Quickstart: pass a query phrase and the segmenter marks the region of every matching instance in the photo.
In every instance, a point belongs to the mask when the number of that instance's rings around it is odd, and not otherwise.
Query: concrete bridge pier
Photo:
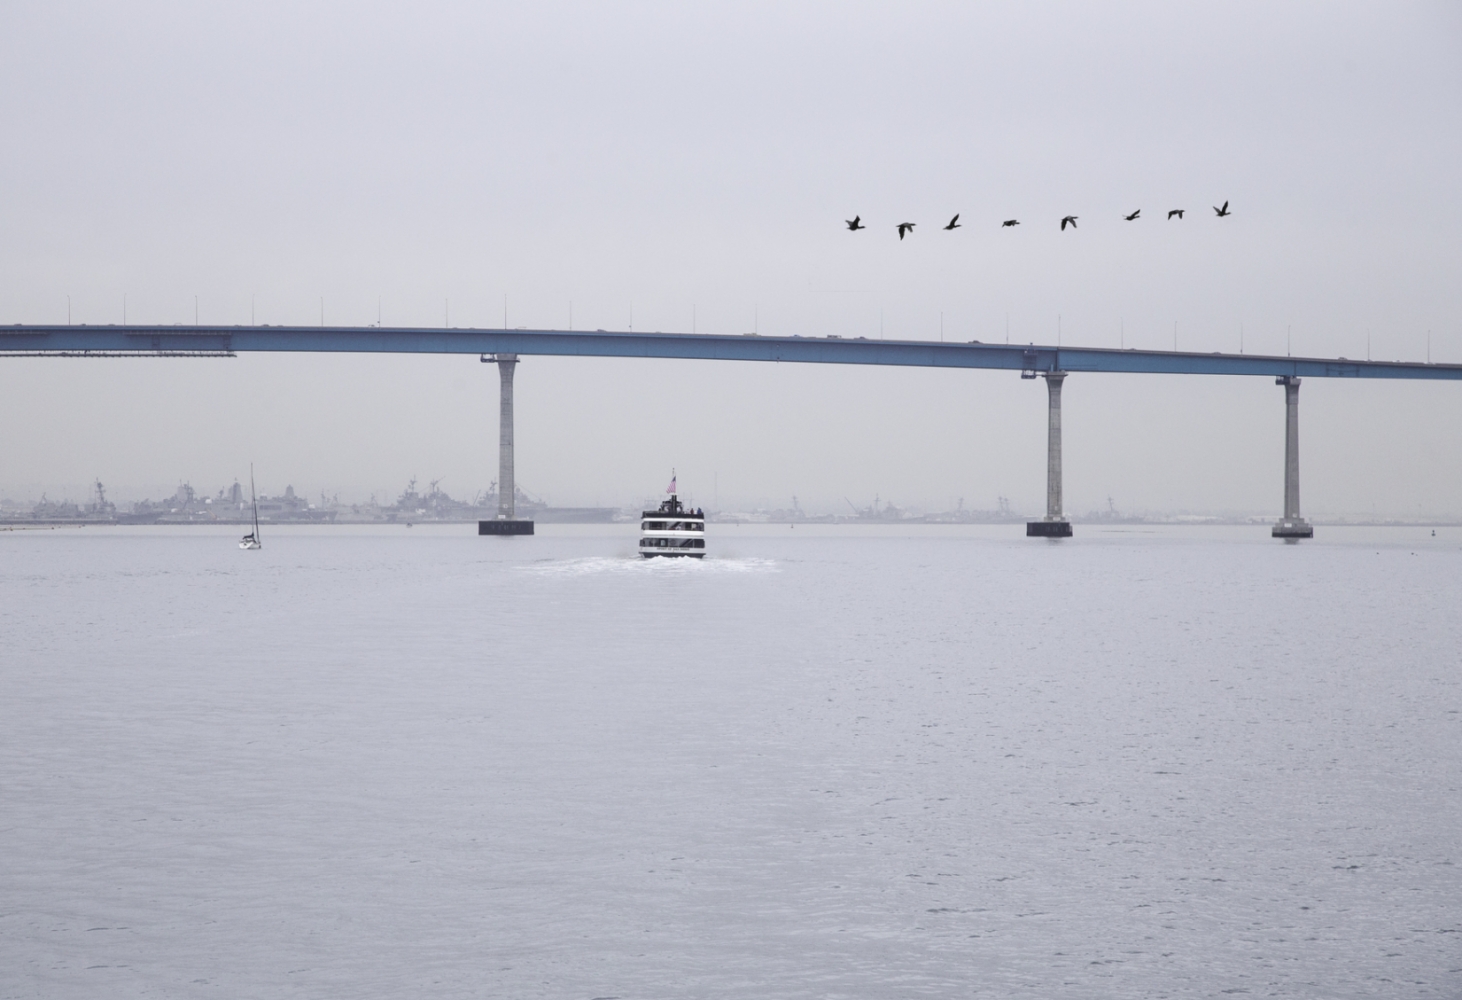
[[[1048,389],[1048,457],[1047,480],[1047,511],[1044,520],[1027,522],[1027,537],[1061,538],[1072,536],[1072,525],[1064,518],[1062,488],[1062,451],[1061,390],[1067,373],[1063,371],[1044,372]]]
[[[1272,537],[1284,539],[1288,543],[1294,543],[1299,539],[1313,537],[1313,527],[1300,515],[1298,435],[1298,396],[1301,379],[1295,376],[1279,376],[1275,383],[1285,388],[1286,415],[1284,511],[1281,520],[1272,527]]]
[[[493,356],[483,355],[481,359],[484,363],[491,361],[497,363],[500,379],[499,467],[498,488],[498,519],[479,521],[479,535],[530,535],[535,532],[532,520],[519,520],[515,518],[514,435],[514,409],[513,382],[518,356],[514,354],[498,354]]]

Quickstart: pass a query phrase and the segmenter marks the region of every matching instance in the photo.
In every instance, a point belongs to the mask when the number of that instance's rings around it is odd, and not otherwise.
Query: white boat
[[[262,548],[259,529],[258,514],[258,504],[255,488],[253,467],[251,463],[251,498],[253,506],[253,531],[242,538],[239,543],[240,548],[246,550],[256,550]]]
[[[639,550],[642,557],[678,557],[703,558],[705,554],[705,520],[703,510],[688,508],[677,498],[677,479],[673,476],[667,491],[670,495],[655,511],[642,511],[641,532]]]

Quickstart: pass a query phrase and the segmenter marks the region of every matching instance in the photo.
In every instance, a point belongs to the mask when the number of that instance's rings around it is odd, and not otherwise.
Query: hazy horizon
[[[987,496],[919,496],[909,492],[875,493],[867,495],[835,494],[770,496],[730,492],[722,488],[716,473],[705,487],[683,482],[679,494],[686,502],[720,514],[763,513],[792,509],[794,502],[809,516],[850,516],[875,504],[879,510],[891,505],[914,516],[963,510],[996,514],[1003,498],[1014,515],[1043,516],[1045,495],[1029,491],[998,492]],[[257,481],[259,498],[283,496],[287,488],[312,505],[368,506],[372,501],[384,507],[392,506],[414,480],[415,490],[424,497],[433,483],[430,477],[407,475],[398,484],[334,485],[269,479]],[[1077,521],[1115,511],[1118,515],[1151,518],[1193,517],[1235,520],[1274,516],[1272,505],[1253,507],[1153,507],[1121,502],[1114,494],[1066,502],[1066,516]],[[107,500],[123,508],[142,501],[160,502],[173,497],[185,486],[193,488],[198,498],[217,497],[238,481],[248,494],[248,472],[225,481],[201,483],[183,477],[172,483],[131,484],[103,482]],[[517,485],[531,498],[555,507],[596,507],[632,510],[656,505],[665,495],[657,490],[634,494],[616,494],[588,487],[566,497],[543,493],[520,481]],[[0,491],[0,506],[26,507],[40,502],[75,503],[84,508],[94,500],[95,481],[55,484],[26,484]],[[1306,517],[1312,520],[1340,519],[1431,520],[1462,523],[1461,505],[1448,509],[1340,509],[1306,506]],[[495,487],[495,482],[455,487],[443,478],[437,485],[454,500],[468,502]]]

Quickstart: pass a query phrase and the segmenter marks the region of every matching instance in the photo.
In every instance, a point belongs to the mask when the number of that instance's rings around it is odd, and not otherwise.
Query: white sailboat
[[[251,462],[250,474],[251,478],[251,499],[253,507],[253,531],[243,537],[239,543],[240,548],[246,550],[256,550],[262,548],[259,529],[257,496],[255,491],[254,472]]]

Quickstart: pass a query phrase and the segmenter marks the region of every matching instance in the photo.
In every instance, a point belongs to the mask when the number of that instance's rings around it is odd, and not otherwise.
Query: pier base
[[[1069,521],[1063,520],[1043,520],[1027,522],[1027,537],[1064,538],[1073,536],[1072,527]]]
[[[496,519],[494,520],[479,520],[478,525],[478,535],[508,536],[513,535],[534,535],[534,522],[530,520],[516,520]]]
[[[1271,536],[1275,538],[1290,539],[1308,539],[1313,537],[1313,526],[1303,519],[1303,517],[1295,520],[1281,520],[1272,527]]]

